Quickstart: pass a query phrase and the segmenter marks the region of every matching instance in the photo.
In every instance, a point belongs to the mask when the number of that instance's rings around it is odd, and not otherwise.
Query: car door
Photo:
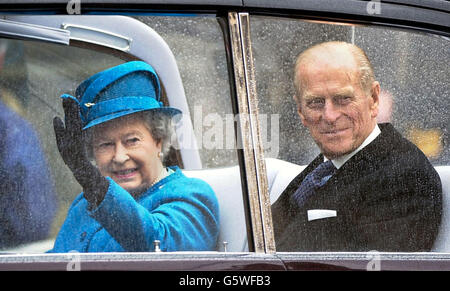
[[[433,266],[433,257],[437,256],[447,262],[448,240],[448,142],[448,111],[449,81],[448,2],[438,1],[433,4],[411,1],[304,1],[245,1],[250,13],[241,15],[248,24],[248,37],[251,42],[255,80],[252,92],[259,116],[260,131],[269,135],[261,136],[268,181],[271,205],[277,201],[289,184],[320,152],[308,130],[302,123],[297,113],[298,107],[293,97],[296,93],[293,82],[296,57],[307,48],[325,41],[342,41],[358,45],[365,50],[374,67],[376,76],[381,84],[380,102],[377,123],[392,123],[399,131],[425,154],[440,176],[443,192],[443,207],[440,229],[430,253],[388,254],[379,250],[355,253],[347,251],[319,253],[315,252],[277,251],[277,255],[292,269],[326,268],[321,264],[336,263],[336,267],[364,269],[440,269],[439,263]],[[317,238],[328,237],[331,241],[334,235],[321,232],[346,212],[341,209],[312,209],[321,215],[321,219],[312,219],[309,223],[316,224]],[[421,267],[409,265],[406,260],[424,263]],[[276,130],[270,130],[275,123]],[[419,6],[410,6],[413,2]],[[346,208],[352,209],[349,203]],[[309,263],[318,265],[313,267]]]
[[[47,206],[48,201],[57,201],[58,205],[53,206],[48,212],[46,234],[20,244],[8,245],[2,248],[5,254],[2,258],[7,263],[8,253],[41,253],[51,248],[55,237],[73,200],[82,190],[60,157],[55,143],[51,120],[55,116],[64,116],[59,96],[64,93],[72,93],[81,81],[91,75],[108,67],[137,59],[145,61],[152,65],[158,73],[163,87],[163,102],[183,111],[183,119],[177,127],[177,144],[166,162],[181,167],[186,176],[200,178],[210,184],[218,197],[221,213],[221,229],[216,249],[212,250],[222,259],[222,252],[233,253],[246,252],[264,254],[271,244],[264,240],[262,216],[255,170],[256,160],[253,153],[255,142],[251,137],[250,122],[251,116],[247,105],[247,96],[242,47],[239,40],[239,25],[236,21],[235,13],[225,17],[212,13],[194,14],[173,14],[159,13],[148,15],[5,15],[1,21],[2,27],[1,33],[10,48],[19,48],[23,52],[17,58],[25,62],[26,72],[18,72],[15,67],[7,67],[11,74],[24,76],[24,82],[10,86],[12,92],[19,92],[19,87],[25,86],[30,92],[20,114],[33,128],[42,147],[42,156],[46,162],[45,167],[53,189],[53,197],[42,199],[41,209]],[[44,258],[63,268],[76,254],[61,254],[60,260],[43,255],[37,262]],[[265,261],[277,269],[281,268],[281,262],[272,256],[273,251],[269,251]],[[254,261],[236,263],[245,265],[260,262],[259,258]],[[182,255],[172,257],[175,261],[187,259]],[[192,258],[193,267],[199,263],[195,254]],[[90,258],[100,258],[107,254],[97,254]],[[207,259],[218,261],[211,253]],[[240,81],[234,83],[234,76]],[[12,265],[5,263],[5,269]]]

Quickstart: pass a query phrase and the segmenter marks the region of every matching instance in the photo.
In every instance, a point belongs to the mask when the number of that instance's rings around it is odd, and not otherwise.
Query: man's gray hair
[[[353,56],[357,64],[359,70],[360,84],[361,88],[367,93],[365,94],[371,94],[372,84],[375,80],[374,71],[372,65],[367,56],[364,50],[353,44],[341,41],[331,41],[317,44],[307,49],[298,55],[295,64],[293,81],[294,79],[294,85],[297,101],[300,101],[302,94],[302,85],[298,77],[298,70],[300,65],[306,62],[309,57],[318,49],[328,49],[332,50],[338,47],[345,47],[349,49]]]

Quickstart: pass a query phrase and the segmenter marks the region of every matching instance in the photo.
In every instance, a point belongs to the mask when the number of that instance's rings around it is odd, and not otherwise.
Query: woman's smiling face
[[[161,143],[154,140],[148,128],[141,117],[135,114],[131,114],[124,117],[118,118],[96,126],[93,129],[93,152],[95,160],[100,171],[103,176],[108,176],[122,187],[133,195],[141,193],[150,187],[153,182],[159,175],[162,169],[162,163],[159,157],[161,150]]]

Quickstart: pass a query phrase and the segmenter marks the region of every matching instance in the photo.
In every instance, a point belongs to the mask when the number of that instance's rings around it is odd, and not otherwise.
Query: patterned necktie
[[[305,177],[305,178],[299,187],[293,195],[293,198],[299,207],[302,207],[305,202],[309,197],[313,195],[316,190],[324,185],[331,177],[335,173],[336,169],[331,160],[322,163]]]

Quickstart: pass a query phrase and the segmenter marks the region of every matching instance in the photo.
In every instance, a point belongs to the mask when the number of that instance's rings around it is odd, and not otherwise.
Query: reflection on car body
[[[342,1],[339,6],[328,0],[314,1],[224,1],[220,4],[205,0],[185,5],[181,2],[164,8],[149,1],[135,10],[132,4],[118,5],[112,0],[106,13],[100,6],[79,2],[79,7],[64,3],[45,6],[55,15],[38,15],[44,13],[37,6],[24,13],[25,6],[1,4],[0,9],[5,13],[0,23],[1,38],[16,46],[23,46],[26,71],[12,70],[15,76],[27,77],[25,83],[29,98],[20,116],[32,125],[39,139],[48,168],[57,199],[43,199],[39,202],[49,206],[57,200],[58,206],[47,237],[34,237],[34,243],[4,246],[0,258],[0,269],[93,270],[240,270],[419,269],[423,270],[450,269],[450,257],[446,254],[450,249],[450,153],[448,134],[449,59],[448,36],[450,5],[444,1],[411,5],[406,0],[391,2],[369,7],[370,1]],[[443,213],[439,233],[431,253],[338,252],[277,252],[272,223],[271,206],[288,185],[318,152],[307,132],[293,116],[297,115],[293,98],[292,67],[295,56],[309,45],[329,40],[340,40],[357,44],[365,49],[375,65],[375,72],[386,91],[389,109],[383,118],[390,120],[399,131],[422,150],[440,175],[443,191]],[[179,166],[187,177],[199,178],[210,184],[219,199],[221,225],[216,248],[209,252],[73,253],[43,254],[51,248],[72,201],[82,190],[59,156],[51,123],[54,116],[64,116],[59,96],[72,90],[83,80],[97,72],[132,60],[142,60],[155,68],[162,85],[162,103],[183,111],[183,120],[177,128],[177,143],[166,158],[166,164]],[[11,92],[23,90],[22,85],[9,83]],[[82,15],[69,15],[68,7]],[[234,147],[227,147],[227,141],[234,141]]]

